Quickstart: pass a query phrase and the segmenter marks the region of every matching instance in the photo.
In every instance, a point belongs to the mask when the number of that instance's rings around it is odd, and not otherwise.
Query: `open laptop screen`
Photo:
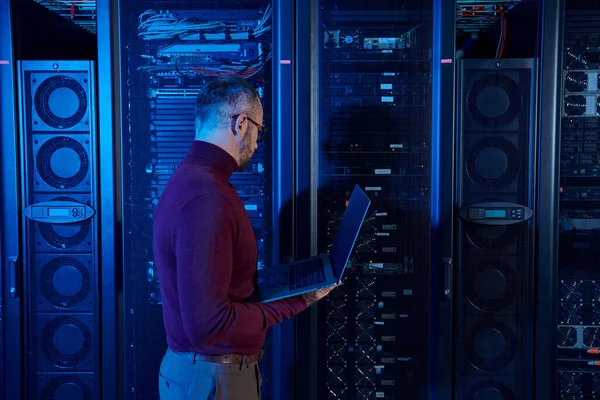
[[[336,278],[340,277],[350,256],[359,233],[370,204],[370,200],[358,185],[355,185],[341,223],[340,228],[336,235],[331,253],[333,267]]]

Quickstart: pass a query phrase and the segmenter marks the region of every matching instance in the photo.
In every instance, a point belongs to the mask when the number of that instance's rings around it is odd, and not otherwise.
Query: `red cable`
[[[502,57],[505,45],[507,28],[506,19],[503,8],[500,8],[500,12],[502,27],[502,36],[498,59]]]

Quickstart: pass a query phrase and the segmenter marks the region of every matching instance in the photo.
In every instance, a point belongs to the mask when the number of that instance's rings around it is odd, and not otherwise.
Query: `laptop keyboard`
[[[289,269],[289,289],[292,290],[324,282],[326,278],[325,275],[324,268],[322,268],[322,261],[321,257],[316,259],[296,264],[292,264]]]

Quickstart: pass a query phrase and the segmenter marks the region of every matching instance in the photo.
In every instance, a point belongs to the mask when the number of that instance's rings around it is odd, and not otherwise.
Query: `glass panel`
[[[432,19],[432,1],[397,2],[356,0],[343,2],[321,0],[320,4],[318,74],[320,87],[318,102],[319,126],[318,249],[322,253],[330,250],[354,184],[360,185],[373,200],[357,242],[342,286],[334,290],[319,306],[319,375],[324,377],[319,383],[319,392],[323,398],[336,399],[348,398],[369,399],[384,395],[386,399],[425,398],[427,394],[429,318],[430,210],[431,165]]]
[[[121,2],[122,121],[123,125],[122,151],[124,251],[125,369],[125,390],[129,399],[157,399],[157,375],[166,344],[158,279],[152,256],[153,211],[164,187],[177,165],[187,152],[194,137],[194,101],[198,90],[214,77],[235,73],[245,78],[255,86],[262,97],[265,113],[264,124],[269,126],[271,105],[271,37],[272,9],[268,1],[193,1],[193,10],[187,1],[140,1]],[[237,188],[252,221],[259,247],[259,267],[270,261],[272,239],[268,235],[272,214],[268,194],[271,190],[271,132],[259,147],[246,171],[234,174],[230,182]]]
[[[560,142],[560,199],[559,214],[560,230],[556,309],[557,313],[557,398],[593,397],[598,395],[600,388],[600,376],[597,365],[597,350],[600,345],[600,272],[597,267],[600,256],[600,188],[598,184],[600,175],[600,88],[599,84],[600,6],[590,2],[564,2],[566,6],[562,73],[563,96]],[[575,361],[583,356],[581,363]]]

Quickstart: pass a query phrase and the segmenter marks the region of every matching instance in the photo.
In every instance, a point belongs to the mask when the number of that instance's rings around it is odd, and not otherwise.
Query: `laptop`
[[[357,184],[353,190],[330,253],[297,261],[290,263],[272,267],[264,268],[258,271],[258,288],[250,299],[251,302],[260,303],[265,303],[306,293],[323,288],[332,286],[340,282],[371,202],[369,198]]]

